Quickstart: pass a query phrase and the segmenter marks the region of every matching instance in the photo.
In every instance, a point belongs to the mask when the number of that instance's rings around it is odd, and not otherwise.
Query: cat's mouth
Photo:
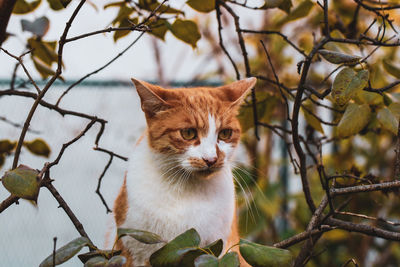
[[[196,174],[196,175],[202,178],[204,178],[208,177],[213,174],[222,169],[222,167],[207,167],[209,168],[205,168],[199,169],[193,172]]]

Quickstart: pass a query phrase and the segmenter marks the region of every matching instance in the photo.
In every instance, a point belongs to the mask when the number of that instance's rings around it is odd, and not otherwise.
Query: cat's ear
[[[223,96],[224,100],[232,102],[232,106],[235,106],[241,104],[241,103],[247,94],[255,85],[257,81],[257,79],[253,77],[249,78],[246,78],[218,88],[219,89],[223,92]]]
[[[162,99],[163,92],[161,92],[167,90],[160,87],[146,82],[131,78],[131,79],[135,86],[141,100],[141,107],[144,112],[149,116],[154,116],[157,112],[168,109],[170,106],[166,101]]]

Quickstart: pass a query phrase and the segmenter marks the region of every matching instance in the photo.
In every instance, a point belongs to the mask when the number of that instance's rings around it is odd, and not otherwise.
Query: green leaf
[[[339,123],[337,127],[338,133],[337,131],[339,137],[347,137],[356,134],[362,130],[368,123],[370,118],[370,109],[368,104],[359,105],[354,103],[350,103],[346,108],[345,112]]]
[[[118,228],[117,231],[117,238],[119,239],[124,236],[129,236],[135,239],[140,242],[147,244],[154,244],[166,242],[158,235],[157,234],[146,231],[134,229],[124,228]]]
[[[113,25],[115,25],[122,22],[123,20],[128,19],[131,14],[136,10],[132,8],[125,5],[121,5],[118,13],[116,17],[113,19],[112,24]]]
[[[49,4],[50,8],[56,11],[66,8],[71,1],[72,0],[47,0],[48,4]]]
[[[309,125],[315,129],[323,134],[324,134],[324,130],[323,129],[320,121],[314,116],[313,116],[311,112],[314,112],[313,106],[309,103],[303,103],[304,107],[300,107],[303,112],[305,119]]]
[[[40,182],[38,176],[38,171],[24,165],[19,165],[16,169],[12,170],[6,172],[2,178],[2,182],[4,187],[12,194],[23,199],[32,200],[36,202],[38,195],[40,187]]]
[[[293,10],[285,17],[279,21],[277,23],[278,26],[281,26],[287,23],[288,22],[302,18],[308,15],[312,8],[313,8],[314,4],[311,0],[305,0],[302,2]]]
[[[155,22],[149,25],[147,26],[149,26],[151,30],[149,33],[155,36],[164,41],[165,39],[165,35],[168,30],[168,25],[170,28],[170,25],[167,20],[163,19],[160,19]]]
[[[47,42],[39,40],[35,38],[32,38],[28,39],[28,46],[33,50],[32,52],[32,56],[37,58],[41,60],[44,63],[49,66],[54,62],[57,62],[58,58],[58,54],[55,51],[55,50],[57,43],[56,41],[52,42]]]
[[[251,242],[241,239],[240,242],[240,252],[243,257],[251,266],[256,267],[276,267],[278,266],[283,267],[287,267],[291,266],[292,261],[293,257],[292,253],[288,250],[281,249],[273,247],[265,246]]]
[[[171,24],[170,30],[176,38],[177,38],[189,44],[194,48],[196,48],[197,41],[201,38],[201,35],[195,22],[190,20],[186,20],[176,19],[172,25]]]
[[[9,153],[15,148],[17,143],[16,141],[12,142],[13,141],[6,139],[2,139],[4,140],[0,140],[0,154],[5,153]]]
[[[221,254],[223,247],[223,243],[222,239],[220,239],[216,241],[204,247],[203,246],[203,250],[208,251],[210,251],[213,255],[217,257]]]
[[[21,21],[22,30],[30,32],[40,37],[44,36],[47,32],[48,31],[50,22],[49,21],[47,17],[44,16],[34,20],[33,22],[23,19]]]
[[[51,150],[47,143],[42,139],[41,138],[37,138],[32,141],[28,142],[24,142],[23,145],[32,153],[36,155],[47,157],[49,157]]]
[[[386,59],[385,59],[382,61],[384,69],[390,74],[395,77],[399,79],[400,79],[400,68],[394,65]]]
[[[336,76],[333,83],[331,95],[336,104],[340,105],[344,105],[354,96],[359,92],[363,90],[363,88],[367,85],[369,77],[369,70],[362,70],[356,73],[353,69],[346,67],[341,70]]]
[[[197,11],[201,12],[206,13],[213,11],[215,8],[215,0],[188,0],[186,3],[192,8]]]
[[[389,108],[389,109],[396,118],[399,118],[400,116],[400,103],[396,103],[394,102],[390,104],[388,108]]]
[[[264,4],[261,8],[265,9],[276,8],[282,5],[284,0],[265,0],[264,3]]]
[[[78,258],[82,261],[80,262],[85,263],[90,259],[99,256],[104,257],[104,255],[107,255],[109,257],[119,255],[123,252],[120,250],[96,250],[94,251],[89,251],[89,252],[78,255]]]
[[[168,5],[162,5],[159,2],[151,0],[139,0],[139,6],[144,9],[149,11],[153,11],[157,8],[157,12],[161,14],[185,14],[182,11],[171,7]]]
[[[15,14],[25,14],[29,13],[33,11],[40,5],[41,1],[42,0],[31,1],[33,2],[28,2],[24,0],[17,0],[14,6],[12,13]]]
[[[126,18],[122,20],[119,25],[119,28],[128,27],[132,27],[132,26],[137,24],[138,22],[138,18],[130,19]],[[130,30],[117,30],[119,31],[115,31],[114,34],[113,38],[115,42],[119,39],[127,35],[132,31]]]
[[[44,80],[46,78],[49,76],[51,76],[55,74],[55,71],[50,68],[52,67],[49,66],[44,62],[40,59],[35,57],[32,57],[33,62],[36,69]]]
[[[343,64],[341,63],[348,64],[353,64],[359,62],[359,61],[361,58],[362,57],[350,55],[334,51],[324,50],[326,49],[320,49],[322,50],[318,50],[318,53],[324,58],[331,63],[336,64]]]
[[[155,252],[150,256],[150,262],[151,266],[156,267],[168,267],[181,266],[180,262],[185,254],[190,251],[197,249],[200,242],[200,237],[196,230],[192,228],[189,230],[178,236],[174,239]],[[182,250],[186,248],[186,251]]]
[[[190,267],[194,266],[194,263],[195,259],[201,255],[206,254],[206,251],[207,252],[217,257],[219,256],[222,251],[223,247],[223,243],[222,239],[220,239],[216,241],[200,249],[201,248],[186,248],[182,250],[179,251],[180,254],[184,254],[181,261],[180,262],[181,266]]]
[[[379,105],[383,103],[383,96],[377,93],[360,90],[353,99],[358,103],[362,104],[375,105]]]
[[[85,262],[84,267],[105,267],[109,266],[107,264],[109,261],[105,258],[101,256],[98,256],[94,257]]]
[[[226,253],[219,261],[219,267],[239,267],[240,265],[240,263],[238,255],[236,252],[228,252],[230,253]]]
[[[80,237],[71,241],[62,247],[56,250],[55,255],[55,264],[58,265],[63,263],[67,261],[75,255],[85,246],[89,245],[90,243],[89,239],[85,237]],[[41,267],[49,267],[53,266],[53,254],[51,254],[38,266]]]
[[[389,105],[393,103],[393,101],[389,95],[387,94],[383,94],[383,102],[385,106],[391,106]]]
[[[4,153],[0,153],[0,168],[4,165],[5,161],[5,154]]]
[[[215,257],[215,256],[207,254],[206,254],[199,256],[194,262],[194,266],[197,267],[217,267],[219,266],[218,262],[218,258]]]
[[[104,7],[102,8],[106,9],[110,7],[120,7],[126,5],[126,1],[117,1],[119,2],[114,2],[104,5]]]
[[[127,261],[125,257],[123,256],[115,256],[111,258],[106,266],[107,267],[122,267],[126,262]]]
[[[388,130],[394,134],[397,135],[398,131],[398,124],[399,126],[398,118],[396,118],[392,112],[388,108],[384,107],[385,108],[380,109],[377,114],[377,118],[380,123],[382,126],[384,128]]]

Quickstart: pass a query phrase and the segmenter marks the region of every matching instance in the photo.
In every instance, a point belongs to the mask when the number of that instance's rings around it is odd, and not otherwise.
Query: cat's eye
[[[196,129],[192,128],[186,128],[188,129],[184,129],[180,130],[181,135],[183,139],[188,140],[192,140],[196,138],[197,137],[197,133]]]
[[[220,131],[218,135],[218,138],[221,140],[225,140],[229,139],[232,135],[232,129],[224,129]]]

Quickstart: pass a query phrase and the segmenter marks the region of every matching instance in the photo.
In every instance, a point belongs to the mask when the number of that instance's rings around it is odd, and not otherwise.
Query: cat
[[[213,88],[209,87],[165,89],[136,79],[132,79],[141,101],[141,106],[147,122],[147,131],[137,143],[131,156],[127,173],[114,205],[115,218],[117,227],[140,229],[156,233],[166,240],[171,240],[188,229],[195,228],[201,237],[201,246],[207,245],[219,239],[223,239],[224,245],[223,252],[239,242],[235,198],[235,189],[231,167],[232,158],[240,138],[241,130],[237,116],[239,107],[244,98],[256,82],[256,78],[247,78],[227,85]],[[117,247],[127,259],[126,266],[148,266],[150,255],[162,246],[162,244],[150,245],[141,243],[132,238],[124,237],[117,242]],[[238,252],[242,266],[249,266],[240,255],[237,245],[232,250]]]

